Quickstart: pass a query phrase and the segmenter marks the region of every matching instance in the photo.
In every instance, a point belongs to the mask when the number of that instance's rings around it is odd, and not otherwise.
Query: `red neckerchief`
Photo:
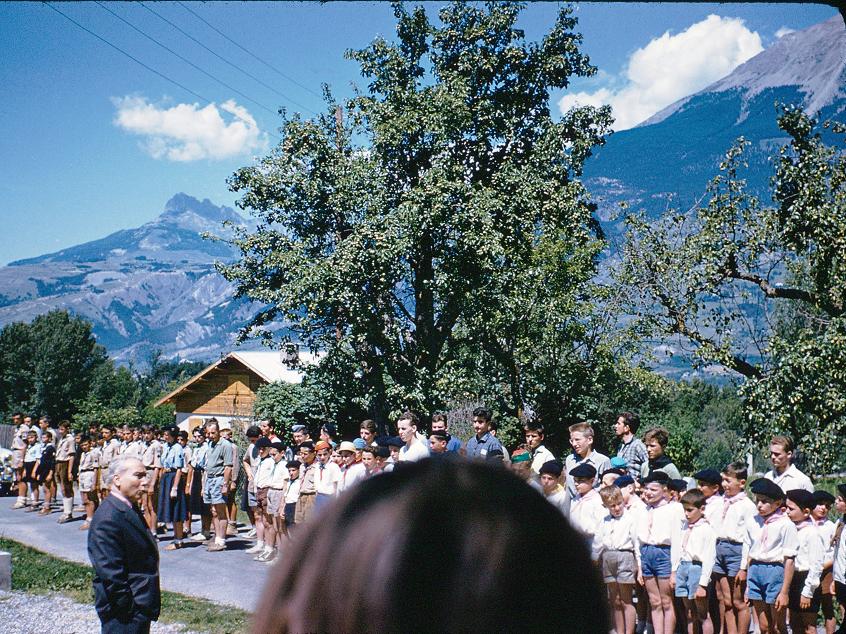
[[[766,548],[768,535],[768,525],[781,519],[785,516],[782,507],[775,512],[765,519],[761,536],[762,547]]]
[[[728,511],[733,504],[742,500],[746,495],[744,491],[740,491],[739,493],[734,496],[730,497],[725,497],[723,502],[724,506],[722,515],[722,519],[725,519]]]
[[[692,524],[688,524],[688,529],[684,533],[682,546],[682,550],[685,550],[691,534],[693,529],[701,525],[709,523],[703,514],[701,518]]]

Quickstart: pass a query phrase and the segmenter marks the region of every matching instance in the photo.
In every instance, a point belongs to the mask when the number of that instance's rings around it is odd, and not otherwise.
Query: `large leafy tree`
[[[638,315],[636,325],[658,336],[677,336],[688,343],[699,362],[721,364],[745,379],[742,386],[750,438],[762,442],[773,432],[788,432],[802,442],[814,467],[828,468],[836,458],[846,427],[846,258],[846,160],[843,125],[832,123],[821,126],[796,107],[781,109],[778,123],[791,139],[775,156],[776,172],[772,182],[772,205],[750,193],[741,175],[747,142],[741,139],[729,153],[710,189],[708,202],[685,213],[672,211],[656,222],[631,216],[620,278]]]
[[[453,379],[468,374],[455,366],[485,355],[493,359],[497,375],[481,379],[507,388],[512,396],[509,406],[516,413],[530,394],[522,385],[521,367],[530,361],[524,335],[507,332],[530,313],[542,313],[552,287],[570,295],[555,306],[555,323],[579,320],[572,291],[584,292],[598,247],[596,226],[578,175],[583,162],[611,123],[609,109],[577,108],[555,121],[549,110],[550,90],[567,87],[570,78],[596,72],[579,50],[580,38],[570,9],[565,7],[541,42],[528,42],[516,24],[521,7],[511,3],[453,4],[441,10],[436,23],[423,10],[395,5],[397,41],[376,40],[367,48],[347,54],[359,63],[369,87],[342,105],[327,95],[327,113],[312,120],[285,120],[280,144],[257,165],[239,170],[229,182],[241,194],[240,207],[252,210],[259,220],[258,230],[235,238],[243,257],[233,265],[220,267],[225,277],[237,283],[238,294],[268,305],[243,333],[273,338],[268,323],[283,319],[295,338],[327,354],[319,369],[327,385],[352,394],[383,422],[391,409],[412,406],[429,412],[455,395]],[[573,280],[561,281],[558,266],[571,270]]]
[[[37,317],[30,323],[12,323],[0,330],[0,404],[7,413],[19,409],[34,414],[48,414],[54,417],[67,417],[74,413],[74,402],[86,396],[100,367],[107,363],[105,351],[94,339],[91,323],[63,311],[55,310]]]

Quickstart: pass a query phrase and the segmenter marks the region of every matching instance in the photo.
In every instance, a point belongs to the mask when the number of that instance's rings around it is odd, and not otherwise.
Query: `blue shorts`
[[[207,476],[203,491],[203,499],[204,503],[214,505],[226,503],[226,497],[222,494],[222,489],[224,482],[223,476],[217,476],[215,477]]]
[[[750,565],[748,570],[747,585],[747,593],[750,600],[763,601],[768,604],[774,604],[775,600],[782,588],[784,577],[784,568],[783,563],[773,563],[757,562],[753,561]]]
[[[700,584],[700,580],[702,571],[702,566],[701,562],[681,561],[676,572],[675,585],[675,596],[683,598],[694,599]]]
[[[732,578],[737,576],[740,569],[742,556],[742,544],[722,540],[718,540],[716,546],[716,556],[713,571],[716,574]]]
[[[642,573],[644,577],[655,577],[661,579],[668,579],[671,575],[671,557],[670,546],[659,545],[643,544],[641,547],[641,555]]]

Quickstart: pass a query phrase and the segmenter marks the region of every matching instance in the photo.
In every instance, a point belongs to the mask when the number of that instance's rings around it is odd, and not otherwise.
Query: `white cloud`
[[[126,131],[145,138],[141,145],[153,158],[181,162],[187,162],[205,159],[220,160],[262,149],[266,146],[266,135],[261,132],[255,120],[247,109],[230,100],[217,105],[213,103],[201,108],[198,104],[181,103],[168,108],[148,102],[145,97],[127,96],[112,100],[118,110],[113,124]]]
[[[783,26],[777,30],[774,36],[779,39],[786,35],[790,34],[795,32],[795,29],[790,28],[786,26]]]
[[[559,101],[559,108],[563,113],[575,105],[590,105],[611,104],[616,121],[613,128],[620,130],[631,128],[677,100],[696,92],[728,74],[739,65],[763,50],[759,34],[746,28],[742,19],[709,15],[706,19],[694,24],[676,35],[671,35],[669,31],[635,51],[629,58],[624,75],[617,83],[620,87],[602,88],[592,92],[582,92],[564,95]]]

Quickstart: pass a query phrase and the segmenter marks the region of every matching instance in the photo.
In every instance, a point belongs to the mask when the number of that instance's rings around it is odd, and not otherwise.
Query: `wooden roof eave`
[[[157,401],[154,405],[157,407],[165,404],[178,394],[194,383],[202,378],[207,374],[216,369],[231,356],[227,355],[184,382],[168,394]]]

